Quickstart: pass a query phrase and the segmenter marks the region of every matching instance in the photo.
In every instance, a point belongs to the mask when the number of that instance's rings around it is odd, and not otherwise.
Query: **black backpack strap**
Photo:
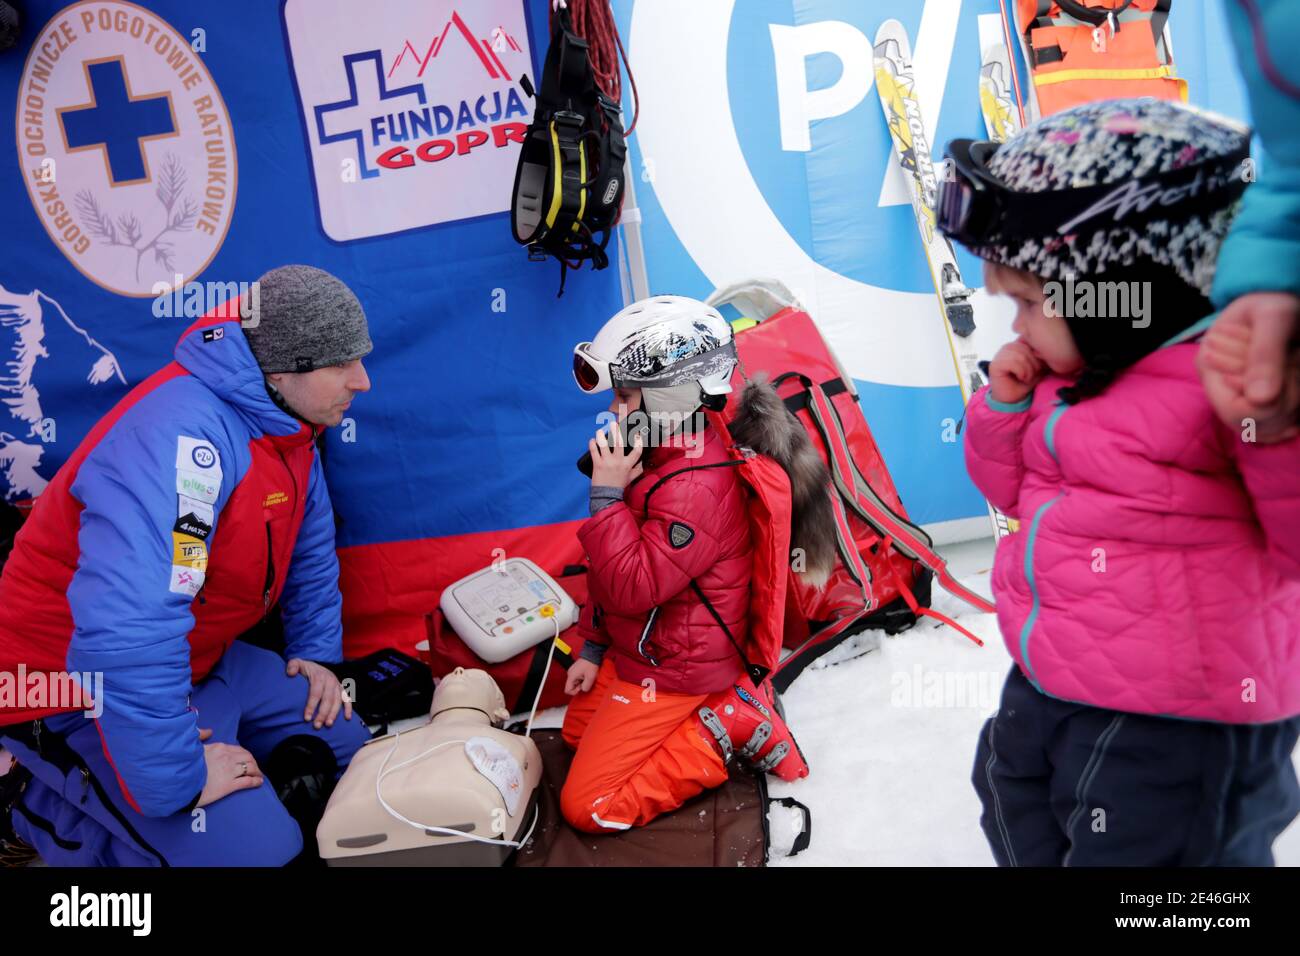
[[[1094,8],[1076,0],[1056,0],[1063,13],[1096,27],[1106,23],[1111,16],[1117,17],[1132,5],[1133,0],[1126,0],[1119,8]],[[1042,5],[1042,0],[1040,0],[1040,10]]]
[[[746,671],[756,684],[761,684],[772,671],[764,667],[751,663],[743,649],[717,611],[703,591],[698,582],[693,579],[689,584],[717,624],[721,627],[742,660]],[[660,478],[647,492],[643,505],[643,518],[648,518],[648,509],[649,501],[654,492],[672,478],[688,472],[712,468],[738,466],[744,463],[742,459],[734,459],[726,461],[677,469]]]
[[[728,627],[703,591],[698,582],[692,579],[690,586],[718,625],[721,627],[740,657],[747,673],[756,685],[760,684],[771,674],[771,670],[760,665],[752,664]]]
[[[688,472],[712,468],[738,466],[743,464],[743,460],[733,459],[723,462],[712,463],[707,465],[690,466],[672,471],[658,480],[647,492],[643,504],[643,519],[648,517],[648,507],[650,499],[654,492],[671,479],[677,476]]]
[[[534,647],[527,674],[516,699],[511,709],[511,713],[526,713],[531,710],[532,703],[537,697],[538,691],[547,675],[548,670],[547,663],[551,655],[550,646],[554,639],[542,641]],[[573,657],[563,652],[557,644],[554,655],[566,671],[573,662]]]

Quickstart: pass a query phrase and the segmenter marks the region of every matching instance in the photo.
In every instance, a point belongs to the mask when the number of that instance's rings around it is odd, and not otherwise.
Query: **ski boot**
[[[37,859],[38,852],[18,836],[13,830],[12,819],[14,808],[32,776],[29,770],[15,763],[5,775],[0,777],[0,868],[15,867],[25,867]]]
[[[807,776],[810,770],[779,709],[769,680],[757,688],[747,675],[741,675],[732,686],[709,697],[697,712],[701,725],[700,734],[716,747],[726,765],[737,755],[756,770],[773,773],[781,779],[791,781]]]

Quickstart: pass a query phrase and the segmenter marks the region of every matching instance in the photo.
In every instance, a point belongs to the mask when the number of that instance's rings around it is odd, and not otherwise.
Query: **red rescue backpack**
[[[804,427],[830,470],[840,561],[824,588],[813,588],[798,577],[785,549],[764,560],[777,561],[788,580],[786,602],[777,608],[755,609],[750,625],[782,612],[782,643],[789,651],[772,675],[775,688],[782,692],[810,663],[865,629],[879,629],[890,635],[912,627],[920,616],[936,617],[980,644],[979,638],[929,606],[932,580],[979,611],[992,612],[993,604],[954,579],[926,533],[910,521],[866,421],[851,379],[844,373],[810,316],[786,296],[773,300],[762,294],[775,313],[762,320],[747,318],[733,323],[740,360],[732,386],[738,394],[746,376],[766,372],[786,405]],[[731,301],[752,303],[743,295],[754,287],[740,286],[714,294],[709,303],[716,306]],[[736,410],[729,405],[723,414],[729,420]],[[756,547],[756,563],[763,556]]]

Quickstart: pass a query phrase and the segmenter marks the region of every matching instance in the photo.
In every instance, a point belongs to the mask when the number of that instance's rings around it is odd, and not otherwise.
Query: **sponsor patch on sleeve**
[[[214,515],[212,506],[194,498],[184,495],[178,495],[177,520],[173,528],[174,532],[206,541],[211,533]]]
[[[169,591],[193,597],[198,594],[203,585],[205,577],[205,571],[173,565],[171,569],[171,578]]]
[[[204,504],[210,505],[216,502],[220,488],[220,478],[178,468],[176,472],[176,490],[178,495],[195,499]]]
[[[219,454],[211,442],[181,434],[178,439],[176,462],[176,469],[185,471],[196,472],[213,479],[219,484],[222,476],[222,470]]]
[[[201,539],[173,531],[172,535],[173,547],[173,555],[172,562],[174,566],[205,572],[207,567],[208,555],[206,543]]]
[[[670,542],[674,549],[679,549],[684,547],[693,540],[695,533],[689,526],[681,522],[674,522],[670,524],[668,533]]]

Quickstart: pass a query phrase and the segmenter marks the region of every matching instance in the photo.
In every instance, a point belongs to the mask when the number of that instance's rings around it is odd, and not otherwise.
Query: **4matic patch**
[[[177,533],[190,536],[205,541],[211,533],[214,515],[212,506],[194,498],[184,495],[178,495],[178,516],[173,530]]]
[[[679,549],[684,547],[692,541],[695,535],[694,530],[682,522],[672,522],[669,527],[669,539],[671,544],[674,549]]]

